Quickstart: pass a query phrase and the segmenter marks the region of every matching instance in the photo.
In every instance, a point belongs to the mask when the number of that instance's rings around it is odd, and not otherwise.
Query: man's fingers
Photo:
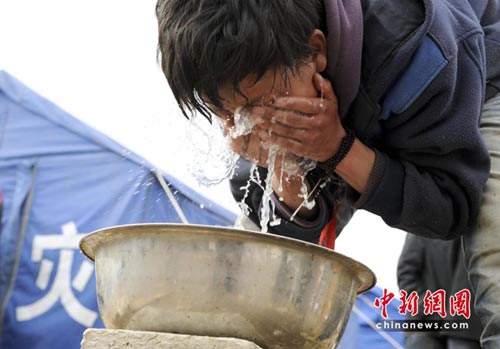
[[[312,115],[299,114],[294,111],[268,108],[272,110],[272,114],[267,112],[266,115],[260,118],[258,122],[259,126],[266,127],[275,124],[281,124],[292,128],[301,129],[310,129],[315,127],[316,123],[316,118]]]
[[[301,157],[303,152],[304,147],[302,143],[296,140],[290,138],[286,138],[281,136],[277,134],[272,133],[270,134],[262,130],[259,134],[261,138],[265,141],[278,146],[282,149],[292,153]]]
[[[299,113],[312,115],[319,114],[322,109],[321,100],[317,98],[305,97],[293,96],[288,97],[280,97],[276,98],[272,106],[278,109],[282,109],[294,111]]]
[[[261,150],[261,140],[258,136],[253,133],[252,133],[248,136],[249,138],[249,142],[246,153],[246,158],[251,160],[255,162],[260,162],[262,157]]]
[[[290,138],[299,142],[301,142],[308,137],[309,131],[305,129],[299,129],[291,127],[278,123],[268,124],[266,128],[263,124],[259,135],[262,139],[262,135],[269,135],[274,134],[286,138]]]
[[[324,100],[327,100],[337,104],[337,99],[330,81],[322,77],[320,74],[316,73],[313,78],[318,97],[313,98],[309,97],[291,96],[277,97],[273,103],[272,106],[278,109],[288,110],[307,115],[316,115],[321,113],[324,108]]]

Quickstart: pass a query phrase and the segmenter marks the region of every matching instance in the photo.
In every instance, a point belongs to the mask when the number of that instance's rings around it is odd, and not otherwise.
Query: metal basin
[[[96,263],[96,286],[100,313],[106,328],[152,331],[239,338],[249,340],[267,349],[334,348],[339,341],[349,317],[356,295],[371,288],[375,282],[374,274],[365,266],[345,256],[315,245],[274,235],[217,227],[169,224],[148,224],[112,227],[89,234],[81,240],[80,247],[84,254]]]

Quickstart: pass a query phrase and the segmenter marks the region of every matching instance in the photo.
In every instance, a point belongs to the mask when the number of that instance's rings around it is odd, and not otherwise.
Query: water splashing
[[[233,139],[250,134],[252,130],[256,123],[256,120],[253,120],[250,118],[252,111],[248,106],[243,105],[243,106],[238,107],[235,111],[233,115],[234,124],[235,126],[229,130],[229,134]]]
[[[317,166],[315,161],[294,155],[276,145],[264,142],[261,146],[268,151],[267,166],[267,176],[263,181],[260,177],[257,164],[253,162],[246,186],[239,188],[244,191],[243,199],[238,203],[241,213],[236,223],[236,227],[242,228],[242,217],[251,215],[251,209],[246,203],[252,183],[260,187],[263,192],[259,220],[262,232],[267,232],[269,226],[275,226],[280,224],[281,220],[276,214],[276,207],[272,199],[273,191],[272,181],[275,168],[280,165],[280,177],[276,195],[280,201],[284,201],[280,194],[283,190],[283,181],[289,181],[290,175],[295,175],[302,179],[301,191],[298,195],[303,201],[301,207],[314,208],[314,199],[310,200],[310,196],[305,178],[308,172]],[[236,163],[239,156],[229,148],[227,140],[223,137],[221,124],[214,118],[214,124],[210,130],[206,131],[194,122],[190,123],[190,134],[187,138],[191,140],[194,151],[194,160],[189,169],[199,183],[206,185],[218,184],[224,180],[232,177],[236,167]],[[245,105],[236,109],[233,116],[234,126],[228,130],[229,136],[234,139],[240,137],[249,135],[256,124],[256,120],[252,120],[252,106]],[[276,123],[272,118],[271,122]]]
[[[215,185],[233,176],[236,166],[238,155],[230,149],[226,140],[222,133],[222,126],[216,118],[211,126],[207,129],[198,123],[197,119],[193,117],[186,129],[187,134],[186,137],[190,142],[193,160],[190,164],[188,169],[198,183],[207,186]]]

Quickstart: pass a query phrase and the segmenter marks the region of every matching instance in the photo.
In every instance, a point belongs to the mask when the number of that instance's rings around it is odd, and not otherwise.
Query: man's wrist
[[[336,153],[329,159],[323,162],[318,162],[317,166],[323,170],[327,175],[331,175],[335,174],[336,168],[340,163],[347,155],[351,149],[354,143],[355,139],[355,134],[350,128],[344,127],[346,133],[342,140],[340,146]]]

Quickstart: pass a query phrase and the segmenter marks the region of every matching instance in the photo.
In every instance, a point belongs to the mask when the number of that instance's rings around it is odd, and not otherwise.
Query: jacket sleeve
[[[484,98],[485,77],[482,36],[477,34],[458,44],[457,54],[453,57],[447,57],[448,63],[432,82],[405,111],[399,114],[394,113],[385,121],[381,123],[382,133],[379,141],[375,144],[376,158],[366,191],[359,197],[354,198],[354,206],[381,216],[388,225],[419,235],[432,238],[449,239],[462,235],[473,228],[478,214],[482,193],[489,171],[489,156],[479,131],[479,122]]]

